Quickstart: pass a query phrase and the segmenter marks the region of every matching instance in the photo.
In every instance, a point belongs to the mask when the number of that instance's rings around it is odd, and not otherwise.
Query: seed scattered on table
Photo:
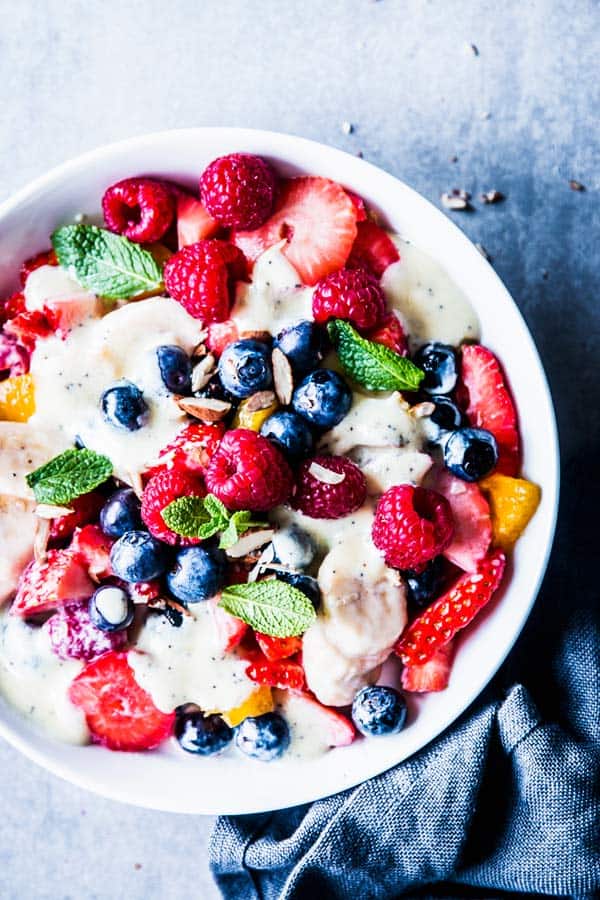
[[[455,188],[448,192],[444,192],[441,196],[442,205],[447,208],[454,211],[471,211],[473,208],[470,202],[471,197],[470,193],[463,189]]]
[[[576,180],[572,179],[569,182],[570,189],[577,192],[584,192],[586,189],[584,185],[580,182]]]
[[[505,195],[501,192],[497,190],[493,189],[481,194],[480,197],[481,201],[486,205],[500,203],[506,199]]]

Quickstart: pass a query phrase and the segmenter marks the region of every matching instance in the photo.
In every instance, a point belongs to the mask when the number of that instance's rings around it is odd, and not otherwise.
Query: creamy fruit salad
[[[408,692],[441,691],[449,682],[457,634],[489,603],[502,581],[506,557],[537,507],[540,489],[519,475],[521,450],[516,411],[500,362],[479,341],[478,320],[466,297],[435,261],[379,224],[360,196],[318,175],[282,179],[263,158],[235,152],[212,162],[201,175],[198,195],[165,180],[135,176],[108,187],[101,201],[105,225],[58,223],[49,248],[28,260],[21,269],[21,289],[0,304],[0,695],[56,739],[126,751],[150,750],[171,739],[192,754],[241,753],[258,760],[315,755],[363,736],[395,734],[405,726]]]

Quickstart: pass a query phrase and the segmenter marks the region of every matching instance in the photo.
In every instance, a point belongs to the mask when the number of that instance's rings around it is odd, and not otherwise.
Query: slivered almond
[[[253,339],[261,342],[266,343],[270,342],[271,338],[271,334],[267,331],[263,330],[248,330],[240,332],[240,339]]]
[[[144,487],[140,471],[131,471],[126,473],[127,475],[127,483],[130,485],[137,497],[141,498],[143,493]]]
[[[246,403],[245,408],[247,412],[251,413],[266,409],[275,403],[275,392],[266,390],[257,392],[249,397]]]
[[[175,601],[169,598],[156,597],[146,601],[141,598],[134,600],[134,603],[146,605],[154,609],[165,609],[166,607],[170,607],[178,611],[188,617],[192,617],[191,613],[187,608]]]
[[[210,423],[222,420],[230,411],[232,407],[231,403],[216,399],[208,398],[181,397],[176,399],[177,404],[185,413],[206,423]]]
[[[243,557],[252,551],[257,549],[268,543],[272,538],[274,534],[274,529],[264,529],[244,534],[234,545],[225,551],[227,556],[235,559]]]
[[[331,485],[336,485],[341,483],[345,478],[345,473],[341,473],[335,472],[315,462],[312,462],[309,468],[309,473],[320,482]]]
[[[199,391],[207,385],[215,371],[216,367],[216,362],[215,357],[211,354],[206,354],[194,367],[192,371],[191,383],[192,391]]]
[[[51,520],[49,519],[59,518],[70,514],[75,511],[71,508],[48,504],[38,504],[35,510],[35,514],[38,518]]]
[[[435,408],[435,404],[429,401],[425,401],[415,405],[410,408],[410,413],[413,417],[418,419],[429,416],[434,412]]]
[[[275,348],[272,353],[272,361],[274,384],[277,398],[282,405],[287,405],[291,402],[293,387],[293,378],[291,366],[286,356],[279,348]]]
[[[49,519],[40,518],[36,518],[33,548],[33,552],[35,561],[40,563],[45,561],[47,556],[47,545],[50,533],[51,523]]]

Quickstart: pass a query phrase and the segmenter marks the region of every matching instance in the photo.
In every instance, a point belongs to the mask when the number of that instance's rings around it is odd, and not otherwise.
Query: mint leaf
[[[186,496],[174,500],[163,509],[161,513],[163,519],[168,528],[181,536],[197,538],[204,540],[212,536],[227,527],[228,521],[228,516],[213,516],[206,503],[207,497],[203,498],[196,496]]]
[[[306,595],[294,587],[276,579],[227,586],[222,592],[219,605],[232,615],[241,619],[257,631],[276,637],[288,637],[302,634],[316,618],[316,613],[312,604]]]
[[[230,516],[229,512],[223,503],[214,495],[209,493],[204,497],[204,506],[211,518],[221,521],[225,523],[223,527],[226,527]]]
[[[64,506],[77,497],[93,490],[109,478],[113,470],[112,462],[107,457],[87,449],[69,449],[26,476],[27,483],[34,493],[36,501],[40,503]]]
[[[99,227],[81,224],[61,227],[52,234],[52,244],[60,264],[71,273],[82,286],[100,296],[115,299],[127,299],[142,294],[158,290],[162,287],[162,271],[152,255],[137,244]]]
[[[385,346],[365,339],[347,322],[339,319],[333,319],[328,326],[328,332],[344,371],[350,378],[371,391],[417,391],[425,374],[408,359],[401,356]]]
[[[241,536],[252,527],[261,528],[269,527],[267,522],[252,521],[251,512],[243,510],[233,513],[226,529],[222,532],[219,545],[220,549],[226,550],[235,545]]]

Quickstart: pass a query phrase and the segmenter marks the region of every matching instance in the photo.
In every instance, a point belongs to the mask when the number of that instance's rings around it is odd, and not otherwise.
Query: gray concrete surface
[[[504,203],[453,216],[468,234],[485,246],[527,318],[548,369],[559,415],[565,476],[561,526],[549,578],[558,589],[584,590],[592,585],[592,572],[583,563],[575,577],[569,559],[576,539],[586,547],[585,510],[592,510],[588,477],[599,421],[595,382],[600,324],[597,297],[600,269],[599,5],[593,0],[493,0],[408,0],[306,0],[299,2],[224,0],[127,0],[92,3],[81,0],[0,0],[0,135],[0,200],[56,163],[102,143],[160,128],[233,124],[281,130],[310,137],[356,152],[402,178],[435,202],[447,188],[464,187],[475,195],[494,187],[508,195]],[[73,898],[214,898],[205,852],[211,821],[140,811],[96,798],[53,778],[1,743],[0,748],[0,896],[6,900]],[[538,624],[547,640],[560,639],[551,623]],[[569,189],[569,178],[586,185],[583,193]],[[344,120],[355,126],[349,136],[341,130]]]

